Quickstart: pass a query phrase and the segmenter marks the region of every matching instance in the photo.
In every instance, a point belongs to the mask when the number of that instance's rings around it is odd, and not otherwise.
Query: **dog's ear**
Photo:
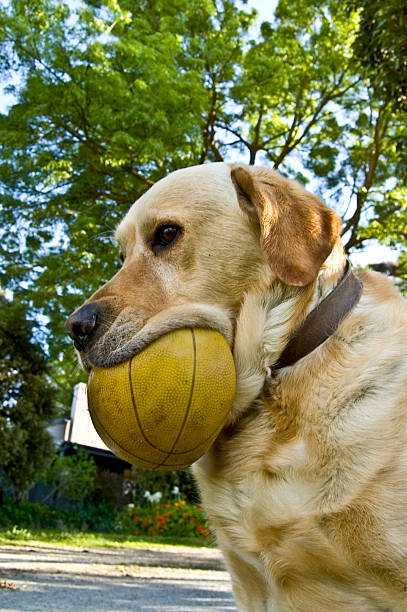
[[[297,286],[307,285],[316,277],[321,266],[332,250],[340,235],[341,222],[337,214],[326,206],[316,197],[304,190],[298,183],[285,178],[277,172],[270,169],[239,166],[232,166],[231,176],[237,192],[240,206],[253,221],[260,223],[261,235],[261,244],[271,268],[280,279],[287,284]]]

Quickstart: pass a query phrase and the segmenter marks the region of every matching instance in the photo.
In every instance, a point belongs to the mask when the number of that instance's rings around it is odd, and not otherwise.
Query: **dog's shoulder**
[[[363,295],[370,300],[372,306],[378,307],[381,305],[389,305],[392,303],[397,303],[398,307],[407,314],[407,301],[398,290],[393,280],[384,274],[371,270],[357,270],[356,274],[359,277],[363,284]]]
[[[392,370],[396,366],[399,371],[404,370],[407,378],[407,300],[398,290],[393,280],[383,274],[369,270],[358,270],[357,274],[363,284],[363,294],[353,314],[343,321],[339,331],[339,337],[350,345],[351,355],[356,369],[367,369],[373,371],[381,368],[381,377],[387,387],[391,387],[393,382],[387,371],[386,363]]]
[[[237,485],[251,491],[249,496],[240,495],[239,505],[244,498],[251,507],[270,494],[278,515],[302,516],[306,507],[310,514],[332,512],[351,502],[366,483],[389,464],[391,444],[399,447],[399,465],[392,467],[401,473],[407,454],[407,303],[385,276],[375,272],[358,271],[364,287],[360,303],[340,325],[336,333],[310,355],[266,380],[261,393],[236,423],[224,429],[202,465],[206,477],[217,490]]]

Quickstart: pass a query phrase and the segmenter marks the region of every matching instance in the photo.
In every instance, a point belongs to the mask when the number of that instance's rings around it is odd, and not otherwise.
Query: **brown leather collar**
[[[307,355],[320,345],[334,333],[343,319],[359,301],[363,286],[361,281],[353,272],[348,260],[347,265],[343,278],[333,290],[316,308],[312,310],[301,325],[294,332],[279,358],[270,368],[272,372],[287,366],[291,366],[303,357]]]

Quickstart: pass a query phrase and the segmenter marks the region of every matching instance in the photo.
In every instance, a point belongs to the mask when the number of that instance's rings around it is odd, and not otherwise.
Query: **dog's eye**
[[[123,265],[125,258],[125,257],[122,251],[120,250],[118,255],[119,259]]]
[[[155,232],[151,245],[152,251],[156,254],[161,251],[167,248],[171,245],[177,240],[181,233],[181,228],[175,225],[163,225],[159,226]]]

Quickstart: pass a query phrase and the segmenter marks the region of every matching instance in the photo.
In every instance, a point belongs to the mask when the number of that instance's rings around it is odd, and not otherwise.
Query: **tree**
[[[407,233],[406,202],[407,152],[407,10],[404,2],[400,0],[391,0],[385,3],[374,0],[358,2],[347,0],[346,5],[350,11],[357,10],[359,15],[359,25],[353,44],[353,63],[363,76],[375,109],[374,113],[362,115],[362,126],[366,126],[373,134],[373,146],[370,157],[364,165],[367,169],[365,182],[367,189],[359,193],[354,218],[354,225],[350,241],[350,245],[361,246],[366,239],[374,238],[393,246],[402,246],[398,264],[392,267],[392,273],[399,278],[401,288],[407,289],[407,255],[405,248]],[[376,188],[376,195],[370,203],[372,212],[369,217],[368,222],[358,229],[371,188]],[[388,188],[377,193],[376,179],[378,175]]]
[[[75,503],[80,508],[85,507],[95,493],[97,468],[93,458],[83,451],[81,451],[76,454],[70,455],[57,455],[42,479],[44,483],[50,486],[50,490],[42,500],[43,504],[50,500],[55,501],[59,498]]]
[[[232,2],[225,0],[219,10],[213,2],[189,1],[136,3],[130,2],[87,2],[74,11],[61,1],[36,0],[28,5],[20,0],[14,0],[0,15],[3,69],[19,69],[25,85],[18,91],[18,102],[0,120],[2,207],[1,285],[11,289],[30,305],[30,309],[49,318],[53,337],[49,350],[58,370],[64,373],[61,387],[78,379],[73,351],[63,352],[66,343],[63,330],[64,319],[81,300],[115,271],[115,250],[111,238],[112,230],[132,202],[168,171],[205,160],[211,136],[212,114],[222,98],[221,85],[233,75],[234,58],[239,56],[241,35],[249,25],[251,17],[235,8]]]
[[[344,218],[344,239],[348,250],[362,247],[371,238],[405,247],[407,239],[404,204],[406,191],[405,156],[406,124],[400,111],[394,112],[393,103],[374,84],[355,57],[356,42],[362,31],[363,11],[334,0],[279,0],[273,21],[261,23],[260,34],[251,40],[255,15],[237,0],[139,0],[89,0],[72,4],[59,0],[9,1],[9,6],[0,10],[0,63],[4,72],[18,72],[22,84],[14,89],[18,100],[0,120],[0,177],[2,236],[0,255],[0,284],[14,291],[43,325],[59,387],[67,389],[79,378],[72,349],[67,350],[62,326],[66,315],[115,271],[112,229],[132,202],[157,180],[175,168],[210,161],[242,161],[270,165],[316,189]]]
[[[18,496],[23,496],[37,478],[47,467],[55,455],[55,449],[51,438],[46,429],[46,424],[55,414],[54,391],[47,379],[46,359],[40,346],[33,340],[33,324],[27,321],[23,305],[0,298],[0,464],[9,482]]]
[[[355,58],[360,64],[380,98],[387,100],[392,103],[393,109],[407,111],[407,8],[404,0],[389,0],[384,3],[379,0],[346,0],[350,10],[360,9],[360,21],[358,33],[354,43]]]
[[[394,113],[389,100],[380,98],[360,72],[354,57],[354,48],[358,33],[358,13],[350,12],[344,3],[333,2],[315,3],[308,0],[279,0],[274,23],[262,23],[260,38],[251,43],[243,58],[242,70],[234,81],[231,92],[235,104],[234,111],[218,119],[218,126],[234,137],[222,150],[238,146],[242,152],[247,152],[250,164],[259,159],[304,182],[317,179],[317,190],[343,217],[343,234],[346,250],[361,248],[366,240],[374,239],[393,244],[405,244],[407,235],[405,231],[406,218],[403,206],[406,193],[406,177],[402,170],[400,144],[407,135],[405,117]]]
[[[251,42],[244,56],[240,73],[235,78],[230,91],[236,110],[224,116],[218,125],[235,138],[225,146],[238,145],[243,152],[247,150],[249,154],[249,163],[255,163],[259,155],[274,167],[293,172],[293,165],[289,155],[303,146],[311,148],[322,140],[320,122],[329,120],[335,113],[334,103],[342,100],[343,96],[357,84],[358,76],[351,68],[351,48],[355,25],[353,20],[345,17],[345,13],[339,2],[314,3],[307,0],[279,0],[274,23],[263,22],[259,39]]]

